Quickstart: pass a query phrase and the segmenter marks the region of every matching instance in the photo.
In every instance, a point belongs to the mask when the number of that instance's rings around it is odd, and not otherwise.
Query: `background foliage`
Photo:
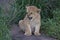
[[[11,40],[10,32],[8,28],[8,24],[6,22],[7,20],[5,14],[4,16],[4,11],[0,6],[0,40]]]
[[[13,24],[14,23],[18,24],[18,21],[24,18],[26,14],[25,6],[29,4],[29,5],[33,5],[36,6],[42,10],[40,14],[41,14],[41,19],[42,19],[41,32],[43,32],[45,34],[60,40],[59,36],[60,37],[60,21],[59,21],[60,20],[60,0],[15,0],[13,4],[9,3],[10,7],[9,11],[7,12],[7,15],[3,13],[4,11],[2,10],[1,11],[3,11],[3,12],[0,12],[0,23],[1,23],[2,30],[0,31],[1,33],[0,34],[1,35],[1,38],[5,38],[3,35],[6,33],[6,37],[7,37],[7,39],[10,39],[11,37],[9,36],[10,35],[7,27],[9,24]],[[2,33],[2,31],[6,31]],[[9,37],[7,37],[7,34]],[[4,24],[2,25],[2,24]],[[4,27],[6,27],[4,28]],[[1,28],[0,28],[1,29]],[[3,30],[4,29],[4,30]],[[8,32],[8,33],[7,32]],[[3,34],[4,33],[4,34]],[[2,40],[2,39],[1,40]]]

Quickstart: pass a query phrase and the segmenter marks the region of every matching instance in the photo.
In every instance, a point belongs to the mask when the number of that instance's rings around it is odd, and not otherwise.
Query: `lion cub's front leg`
[[[36,25],[34,34],[37,36],[41,34],[39,32],[40,30],[40,25]]]
[[[28,36],[32,35],[30,25],[28,23],[27,26],[25,30],[25,34],[24,35]]]

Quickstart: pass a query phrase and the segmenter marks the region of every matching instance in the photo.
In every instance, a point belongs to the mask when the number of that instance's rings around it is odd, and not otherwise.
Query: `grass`
[[[8,28],[8,26],[6,22],[6,16],[5,18],[3,10],[0,6],[0,40],[11,40],[10,32]]]
[[[45,34],[57,39],[58,40],[60,40],[59,36],[60,38],[60,20],[59,22],[60,18],[60,9],[57,9],[53,11],[53,19],[48,19],[50,18],[46,19],[48,20],[42,19],[42,27],[41,28],[42,32],[46,33]]]

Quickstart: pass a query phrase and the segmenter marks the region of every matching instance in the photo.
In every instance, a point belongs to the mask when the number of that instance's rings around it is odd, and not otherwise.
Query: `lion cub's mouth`
[[[33,17],[29,17],[28,15],[28,19],[31,20],[32,18]]]

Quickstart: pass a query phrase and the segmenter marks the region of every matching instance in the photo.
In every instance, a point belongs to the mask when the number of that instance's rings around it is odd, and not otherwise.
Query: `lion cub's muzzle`
[[[31,18],[33,17],[29,17],[28,15],[29,20],[33,19]]]
[[[30,21],[32,18],[32,16],[31,18],[28,14],[27,17]]]

